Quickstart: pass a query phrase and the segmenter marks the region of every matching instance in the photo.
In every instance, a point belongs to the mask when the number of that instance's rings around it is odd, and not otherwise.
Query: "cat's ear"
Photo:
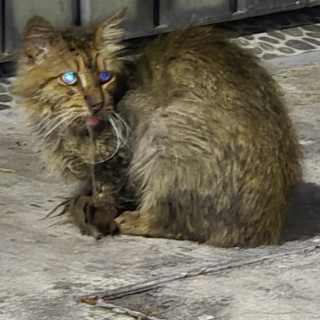
[[[60,41],[63,41],[60,34],[48,21],[41,17],[35,16],[28,21],[24,29],[23,36],[23,48],[24,52],[29,58],[33,63],[37,64],[43,61],[50,53]]]
[[[94,44],[97,50],[101,50],[106,49],[112,53],[117,51],[122,48],[121,42],[123,39],[124,34],[124,30],[122,24],[125,18],[126,12],[126,8],[122,8],[112,16],[100,24],[96,29],[94,35]]]

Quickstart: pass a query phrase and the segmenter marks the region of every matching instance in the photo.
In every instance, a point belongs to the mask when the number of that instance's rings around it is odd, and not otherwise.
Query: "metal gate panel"
[[[207,24],[244,18],[276,12],[320,5],[320,0],[0,0],[0,25],[2,29],[0,33],[0,52],[12,53],[20,47],[20,39],[22,31],[27,20],[34,15],[41,15],[59,28],[69,27],[75,23],[91,27],[96,25],[123,7],[127,7],[127,15],[124,25],[126,32],[126,38],[130,38],[170,31],[191,22],[195,25]]]
[[[267,1],[263,0],[246,0],[244,1],[245,11],[251,15],[260,14],[265,14],[282,11],[287,10],[292,10],[307,6],[308,0],[271,0]]]
[[[320,0],[235,0],[158,0],[160,5],[160,11],[159,26],[155,30],[159,32],[169,31],[192,22],[195,25],[208,24],[239,19],[288,10],[292,10],[310,6],[320,5]]]
[[[4,0],[0,0],[0,54],[5,50],[4,45],[4,19],[3,21],[4,15],[3,9],[4,7]]]
[[[84,0],[80,0],[80,17],[81,25],[91,27],[96,25],[101,22],[121,8],[126,7],[127,9],[127,13],[124,25],[126,31],[124,36],[127,38],[142,36],[149,34],[154,33],[153,6],[153,0]]]
[[[19,47],[21,35],[26,22],[31,17],[37,15],[42,16],[49,21],[56,27],[61,28],[70,27],[75,18],[75,0],[26,0],[28,1],[20,0],[5,0],[5,51],[10,52]]]
[[[229,18],[231,12],[232,6],[230,1],[220,0],[174,0],[176,1],[168,0],[159,0],[160,6],[160,12],[159,27],[156,29],[171,30],[181,26],[185,25],[189,23],[198,24],[204,24],[213,21],[222,21]]]

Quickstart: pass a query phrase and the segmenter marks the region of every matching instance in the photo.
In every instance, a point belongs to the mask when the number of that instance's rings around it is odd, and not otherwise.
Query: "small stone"
[[[302,40],[309,42],[315,45],[320,46],[320,41],[315,39],[309,38],[302,38]]]
[[[7,92],[7,91],[4,86],[0,84],[0,93],[4,93]]]
[[[0,95],[0,102],[11,102],[12,101],[12,97],[8,95],[4,94],[2,95]]]
[[[310,24],[312,25],[306,25],[302,27],[304,30],[316,32],[320,32],[320,25]]]
[[[291,49],[293,48],[283,47],[279,47],[278,50],[283,53],[290,54],[295,53],[295,50]]]
[[[298,40],[288,40],[286,43],[289,47],[300,50],[306,50],[315,49],[315,47],[306,42]]]
[[[258,47],[253,47],[255,48],[245,48],[246,52],[250,53],[248,54],[256,55],[260,55],[263,51],[262,49]]]
[[[303,34],[303,32],[298,28],[287,28],[289,29],[284,29],[283,31],[284,33],[289,35],[292,36],[302,36]]]
[[[264,59],[268,60],[272,59],[277,58],[280,56],[276,54],[266,53],[261,57]]]
[[[242,46],[249,46],[252,44],[247,40],[242,38],[238,38],[237,43]]]
[[[314,38],[320,38],[320,32],[314,32],[310,33],[306,33],[307,36]]]
[[[275,50],[275,47],[270,44],[261,42],[258,43],[261,48],[265,50],[271,51]]]
[[[274,39],[266,36],[262,36],[258,38],[260,39],[259,40],[275,44],[279,44],[281,42],[277,39]]]
[[[1,110],[10,109],[10,106],[9,105],[1,104],[0,105],[0,112]]]
[[[286,38],[286,36],[281,32],[276,31],[273,31],[269,32],[266,34],[272,37],[277,38],[281,40],[285,40]]]

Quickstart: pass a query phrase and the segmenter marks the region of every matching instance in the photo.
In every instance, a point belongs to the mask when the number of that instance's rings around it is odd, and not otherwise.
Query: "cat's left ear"
[[[51,52],[59,43],[63,41],[60,34],[48,21],[41,17],[35,16],[28,21],[24,29],[23,36],[23,48],[24,52],[29,58],[33,63],[37,64],[42,62]]]
[[[112,53],[117,51],[122,48],[121,42],[124,36],[124,29],[122,25],[125,18],[126,12],[126,8],[122,8],[112,16],[100,24],[96,29],[94,36],[94,44],[97,50],[101,50],[105,49]]]

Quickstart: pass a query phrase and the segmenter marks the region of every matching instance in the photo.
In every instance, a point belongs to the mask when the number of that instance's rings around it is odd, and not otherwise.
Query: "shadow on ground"
[[[289,218],[288,223],[283,236],[283,241],[301,240],[305,240],[313,237],[320,234],[320,186],[313,183],[302,183],[299,184],[295,193],[292,200],[291,206],[289,212]]]

